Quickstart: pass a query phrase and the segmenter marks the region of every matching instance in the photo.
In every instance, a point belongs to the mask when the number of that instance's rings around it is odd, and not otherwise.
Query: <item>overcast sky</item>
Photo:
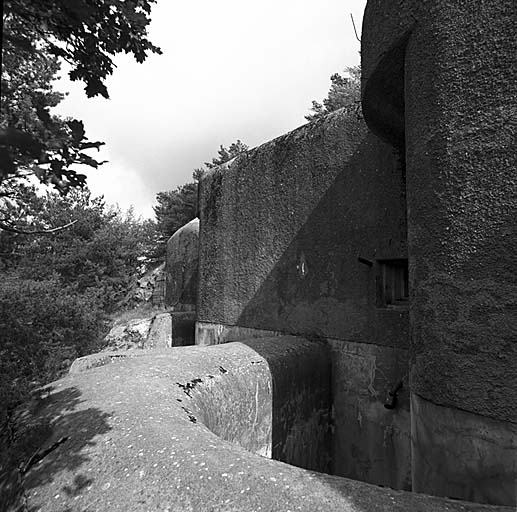
[[[252,148],[303,124],[313,99],[322,100],[328,91],[332,74],[359,63],[359,43],[356,39],[350,17],[352,12],[359,34],[366,0],[264,0],[260,2],[243,0],[158,0],[153,9],[149,34],[151,41],[163,49],[163,56],[152,55],[142,65],[125,55],[115,57],[117,67],[107,83],[110,99],[86,99],[82,83],[63,80],[58,87],[70,94],[55,111],[84,120],[89,140],[103,140],[107,147],[98,155],[109,162],[97,170],[87,171],[89,185],[95,195],[104,195],[108,203],[118,203],[124,210],[134,205],[136,213],[151,218],[156,193],[191,181],[192,171],[216,155],[220,144],[228,145],[239,138]]]

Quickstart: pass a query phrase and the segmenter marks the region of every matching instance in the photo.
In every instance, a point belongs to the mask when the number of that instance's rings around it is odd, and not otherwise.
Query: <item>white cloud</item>
[[[141,66],[126,55],[116,57],[117,70],[107,83],[111,99],[86,99],[81,84],[64,81],[61,87],[71,93],[57,109],[61,112],[84,120],[89,138],[107,142],[110,163],[90,173],[89,183],[96,193],[103,192],[108,201],[117,202],[125,209],[132,203],[141,214],[152,215],[151,208],[156,192],[173,188],[191,179],[192,170],[215,155],[220,144],[227,145],[238,138],[251,146],[258,145],[302,124],[313,99],[322,99],[328,91],[330,75],[359,62],[359,44],[355,37],[350,19],[350,11],[354,15],[356,26],[360,27],[365,0],[264,0],[259,3],[239,0],[173,2],[161,0],[153,8],[150,39],[164,50],[163,56],[151,56]]]

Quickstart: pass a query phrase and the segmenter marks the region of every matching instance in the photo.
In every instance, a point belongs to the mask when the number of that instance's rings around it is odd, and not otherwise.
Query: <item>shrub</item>
[[[40,281],[22,278],[15,272],[3,273],[0,283],[0,423],[4,426],[10,410],[26,399],[35,388],[59,378],[75,358],[97,351],[100,345],[105,323],[99,297],[92,293],[79,294],[71,287],[64,287],[55,275]]]

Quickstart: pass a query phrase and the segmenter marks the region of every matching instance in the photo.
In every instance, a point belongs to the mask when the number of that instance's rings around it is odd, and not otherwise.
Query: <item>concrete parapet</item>
[[[331,468],[336,474],[402,489],[410,489],[410,431],[407,369],[408,327],[408,308],[402,292],[396,304],[385,304],[385,276],[395,271],[402,285],[407,259],[404,172],[395,150],[367,131],[365,123],[342,109],[247,152],[222,167],[213,170],[202,179],[200,191],[200,278],[196,343],[205,345],[273,336],[281,348],[281,334],[324,341],[331,347],[332,365],[328,376],[332,390],[332,441]],[[403,380],[405,385],[397,407],[389,410],[384,407],[386,396]]]
[[[242,343],[230,343],[213,347],[182,347],[165,350],[139,351],[139,356],[119,358],[114,363],[74,373],[49,385],[49,395],[37,402],[21,427],[25,446],[31,446],[29,453],[20,452],[22,475],[9,481],[23,485],[18,490],[25,505],[29,510],[62,511],[135,512],[145,510],[179,512],[242,511],[375,512],[481,512],[510,510],[509,508],[485,506],[392,490],[296,467],[252,453],[249,449],[264,454],[274,435],[275,413],[287,424],[310,409],[316,410],[320,407],[317,395],[307,396],[309,405],[297,401],[275,408],[274,378],[282,379],[286,386],[294,376],[296,384],[314,388],[314,377],[325,370],[325,352],[321,344],[307,341],[301,344],[287,338],[281,351],[268,340],[255,340],[252,348]],[[220,432],[227,440],[214,433],[221,413],[232,428]],[[1,494],[4,500],[10,491],[3,486]],[[308,354],[315,354],[312,366]],[[316,379],[316,388],[324,382]]]

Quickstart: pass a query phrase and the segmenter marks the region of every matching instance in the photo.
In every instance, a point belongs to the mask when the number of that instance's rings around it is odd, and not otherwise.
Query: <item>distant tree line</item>
[[[154,222],[137,219],[132,212],[124,212],[106,205],[102,198],[92,198],[88,190],[74,190],[63,196],[55,192],[38,195],[34,187],[24,186],[18,188],[22,200],[12,203],[11,219],[15,219],[20,232],[0,231],[0,427],[4,426],[12,409],[27,397],[31,390],[59,377],[75,358],[100,350],[108,325],[109,315],[119,308],[137,278],[147,267],[156,242]],[[57,224],[69,227],[48,233],[48,227]],[[31,235],[24,234],[26,229],[32,231]]]
[[[197,213],[198,189],[198,182],[207,171],[230,160],[248,149],[248,146],[238,139],[227,147],[220,145],[217,156],[213,158],[211,162],[205,162],[204,167],[196,168],[193,172],[193,181],[180,186],[172,190],[157,193],[156,198],[156,205],[153,207],[156,219],[156,228],[158,235],[157,257],[163,257],[165,253],[166,245],[167,240],[182,226],[196,217]]]
[[[220,146],[217,157],[213,158],[211,162],[205,162],[205,168],[195,169],[193,173],[193,181],[180,186],[172,190],[159,192],[156,197],[157,204],[153,207],[156,219],[156,226],[159,241],[156,256],[164,257],[167,239],[177,230],[197,215],[197,186],[198,182],[206,171],[230,160],[248,149],[247,145],[238,140],[228,147]],[[317,101],[312,101],[311,113],[304,117],[310,122],[322,118],[331,112],[344,108],[349,115],[361,119],[361,72],[360,67],[346,67],[343,74],[335,73],[330,77],[331,85],[327,96],[321,103]]]

